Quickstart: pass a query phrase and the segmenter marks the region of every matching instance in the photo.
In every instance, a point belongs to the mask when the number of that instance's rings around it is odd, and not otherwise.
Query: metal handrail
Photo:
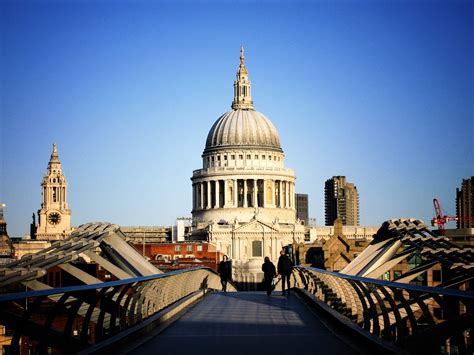
[[[176,270],[161,274],[137,277],[132,278],[98,283],[85,285],[72,286],[48,289],[42,290],[21,292],[4,294],[0,294],[0,302],[13,301],[20,300],[28,298],[54,295],[73,292],[77,292],[91,290],[121,286],[134,283],[138,283],[163,278],[170,277],[174,275],[200,270],[207,270],[215,273],[213,270],[207,267],[195,267],[197,268]]]
[[[393,343],[397,346],[411,353],[438,353],[449,347],[455,352],[466,353],[473,353],[474,345],[470,340],[470,333],[474,326],[474,293],[470,290],[461,290],[452,288],[432,287],[422,286],[349,275],[315,268],[298,266],[294,269],[293,278],[294,286],[303,289],[312,294],[315,299],[326,304],[332,309],[374,336]],[[464,284],[468,286],[472,279],[463,279]]]
[[[220,278],[216,272],[206,266],[197,268],[178,270],[166,273],[93,284],[7,294],[0,295],[0,325],[5,326],[7,331],[13,333],[9,353],[20,353],[25,345],[36,353],[42,353],[52,350],[60,352],[76,352],[99,347],[114,341],[126,333],[135,332],[166,314],[176,312],[176,307],[183,307],[191,301],[211,290],[221,289]],[[234,284],[229,282],[228,291],[236,291]]]
[[[301,268],[316,271],[320,273],[330,275],[342,279],[357,281],[388,287],[397,288],[402,288],[408,291],[414,291],[432,294],[438,294],[447,296],[451,296],[465,298],[474,299],[474,291],[464,290],[459,290],[447,288],[423,286],[396,282],[357,276],[349,275],[331,271],[310,267],[298,266]]]

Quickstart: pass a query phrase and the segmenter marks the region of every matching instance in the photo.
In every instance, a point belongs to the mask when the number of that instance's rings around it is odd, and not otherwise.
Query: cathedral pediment
[[[267,233],[275,232],[279,232],[279,228],[278,230],[273,224],[266,223],[261,221],[257,219],[254,219],[247,223],[236,228],[235,231],[240,233],[245,232],[253,233],[258,232],[263,232]]]

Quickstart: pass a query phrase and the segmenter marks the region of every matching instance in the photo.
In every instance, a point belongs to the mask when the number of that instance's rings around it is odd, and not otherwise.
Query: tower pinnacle
[[[58,170],[58,173],[60,173],[61,167],[61,162],[60,162],[57,150],[56,144],[53,144],[53,147],[49,163],[48,164],[48,173],[52,172],[51,171],[51,170],[56,169]]]
[[[237,79],[234,83],[234,99],[232,105],[232,109],[247,109],[254,110],[253,103],[251,96],[251,85],[248,79],[248,73],[244,61],[244,50],[243,45],[240,50],[240,63],[239,67],[237,71]]]
[[[51,155],[50,161],[53,162],[59,162],[59,159],[56,145],[54,142],[53,147],[53,149]]]

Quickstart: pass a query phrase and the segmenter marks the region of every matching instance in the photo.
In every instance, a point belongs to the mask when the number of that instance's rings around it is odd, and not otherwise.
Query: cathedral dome
[[[204,153],[211,152],[221,148],[250,148],[265,149],[282,152],[278,133],[270,120],[261,113],[254,110],[251,94],[251,84],[248,78],[248,72],[245,66],[243,48],[241,48],[240,59],[240,63],[234,83],[234,99],[232,103],[232,110],[225,113],[214,123],[207,137]]]
[[[282,151],[279,136],[277,130],[269,119],[261,113],[254,110],[242,109],[235,109],[223,114],[213,125],[207,137],[205,151],[213,150],[224,147],[240,147],[244,146],[248,147]]]

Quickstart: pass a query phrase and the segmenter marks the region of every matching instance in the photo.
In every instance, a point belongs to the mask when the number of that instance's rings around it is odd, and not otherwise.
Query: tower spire
[[[50,162],[59,162],[59,159],[56,145],[57,144],[53,143],[53,149],[51,155]]]
[[[58,173],[62,172],[61,171],[61,162],[60,162],[57,150],[56,144],[53,144],[53,147],[49,163],[48,164],[48,173],[51,173],[52,170],[57,170]]]
[[[237,71],[237,79],[234,83],[234,99],[232,103],[232,109],[247,109],[254,110],[253,103],[251,96],[251,85],[248,79],[248,72],[245,66],[244,47],[243,49],[243,45],[240,50],[240,62],[239,67]]]

